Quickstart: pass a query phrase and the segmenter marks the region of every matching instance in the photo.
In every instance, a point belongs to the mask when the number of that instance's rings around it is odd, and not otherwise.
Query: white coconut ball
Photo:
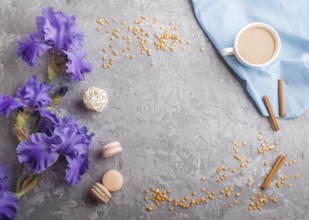
[[[93,110],[98,112],[102,112],[105,107],[107,106],[108,102],[107,92],[105,90],[94,87],[90,87],[84,92],[83,97],[83,101],[87,109]]]

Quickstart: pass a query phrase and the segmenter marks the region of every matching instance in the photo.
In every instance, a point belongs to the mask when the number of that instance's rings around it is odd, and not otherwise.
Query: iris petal
[[[44,53],[49,49],[52,47],[46,44],[45,43],[42,35],[38,33],[30,33],[32,34],[25,35],[26,40],[24,41],[23,41],[19,39],[17,45],[17,53],[16,51],[17,56],[22,58],[28,65],[33,66],[37,66],[37,59]]]
[[[18,201],[15,196],[15,194],[9,191],[3,191],[1,192],[0,193],[0,219],[3,220],[8,220],[13,219],[19,208]]]
[[[36,18],[38,32],[44,34],[44,39],[47,43],[49,45],[53,46],[57,51],[61,50],[80,50],[82,47],[84,37],[82,31],[81,33],[77,25],[75,16],[67,16],[60,11],[55,13],[51,7],[47,7],[42,10],[42,16]]]
[[[0,115],[8,117],[11,112],[16,109],[23,107],[25,107],[23,103],[19,101],[14,99],[14,98],[9,96],[3,95],[0,94]]]
[[[79,81],[84,80],[84,73],[89,72],[92,70],[92,65],[84,61],[84,57],[88,54],[84,51],[75,51],[77,52],[62,51],[67,55],[68,61],[66,65],[67,67],[67,71],[66,71],[70,78],[75,81]]]
[[[4,166],[0,166],[0,192],[8,189],[8,177],[9,175],[7,170]]]
[[[59,124],[59,125],[54,131],[54,137],[59,137],[57,138],[61,140],[61,144],[57,146],[57,151],[61,154],[74,158],[84,154],[88,152],[88,151],[92,145],[92,144],[91,140],[92,136],[87,136],[87,133],[84,132],[84,130],[79,129],[77,120],[74,117],[70,116],[72,117],[67,117],[63,118]]]
[[[26,84],[21,88],[17,91],[15,97],[22,99],[23,103],[27,104],[29,107],[33,107],[33,108],[37,107],[39,108],[49,106],[51,102],[51,98],[48,94],[49,90],[54,86],[52,85],[47,85],[47,83],[37,82],[36,80],[36,76],[32,75]]]
[[[46,170],[56,162],[59,156],[58,152],[53,151],[51,137],[43,133],[36,133],[32,135],[25,141],[20,143],[17,147],[17,152],[20,163],[28,163],[29,165],[29,169],[33,171],[33,172],[37,174],[42,172]]]
[[[78,184],[80,182],[81,178],[82,175],[88,171],[88,165],[89,163],[87,154],[83,155],[81,155],[75,158],[71,158],[70,156],[66,156],[66,159],[68,164],[66,170],[66,176],[65,178],[69,184],[74,186]]]

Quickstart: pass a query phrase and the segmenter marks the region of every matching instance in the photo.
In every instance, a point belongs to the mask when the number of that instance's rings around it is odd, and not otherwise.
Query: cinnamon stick
[[[262,185],[261,186],[262,189],[267,189],[269,186],[272,180],[273,180],[277,173],[280,168],[284,162],[285,160],[285,156],[281,155],[277,157],[277,159],[269,173],[265,179]]]
[[[269,114],[269,117],[273,125],[275,131],[279,131],[280,129],[276,118],[273,111],[269,100],[267,96],[264,96],[263,99],[264,99],[264,103],[266,107]]]
[[[284,83],[282,79],[281,79],[279,80],[278,81],[278,90],[279,106],[279,116],[281,117],[285,117],[285,110],[284,95]]]

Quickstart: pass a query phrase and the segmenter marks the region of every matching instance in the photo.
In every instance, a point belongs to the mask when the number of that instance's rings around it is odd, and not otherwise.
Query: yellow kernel
[[[277,188],[280,188],[281,187],[281,183],[277,181],[276,184]]]
[[[173,207],[170,207],[169,210],[170,212],[174,210]]]
[[[205,177],[203,177],[202,176],[201,181],[205,181]]]
[[[233,207],[233,203],[231,203],[230,202],[229,207]]]
[[[254,200],[255,200],[255,196],[254,198],[253,196],[249,199]]]
[[[121,24],[124,25],[127,23],[124,21],[122,21]]]
[[[250,177],[249,176],[248,181],[252,181],[252,177]]]
[[[191,199],[189,198],[191,197],[187,196],[183,199],[187,201]]]
[[[240,172],[240,173],[241,176],[245,176],[245,173],[244,172]]]
[[[148,197],[144,197],[144,201],[147,201],[148,199]]]
[[[237,171],[234,167],[232,170],[233,174],[234,173]]]
[[[110,30],[108,29],[107,28],[106,33],[110,33]]]
[[[237,197],[241,196],[240,195],[240,193],[238,192],[234,195]]]
[[[258,139],[259,141],[262,140],[262,137],[259,136]]]
[[[104,47],[103,52],[107,52],[108,50],[109,49],[105,48]]]
[[[152,61],[151,66],[154,66],[156,64],[153,62]]]
[[[134,59],[134,56],[132,55],[130,55],[130,59]]]
[[[149,206],[145,209],[150,212],[151,211],[153,210],[153,207],[151,206]]]
[[[287,185],[289,188],[293,186],[291,185],[293,184],[289,183]]]
[[[205,48],[201,48],[200,51],[203,52],[205,51]]]
[[[296,179],[300,177],[300,174],[295,174],[294,178]]]
[[[235,199],[234,204],[238,204],[238,201],[236,200]]]
[[[196,194],[196,192],[192,192],[192,196],[195,196]]]

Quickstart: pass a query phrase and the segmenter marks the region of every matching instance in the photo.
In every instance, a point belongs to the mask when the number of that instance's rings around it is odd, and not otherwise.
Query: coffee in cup
[[[280,39],[278,34],[273,28],[266,24],[262,23],[251,23],[243,28],[238,34],[235,40],[234,47],[230,48],[226,48],[221,51],[222,56],[231,55],[235,55],[236,57],[241,63],[251,67],[257,67],[264,66],[271,63],[276,59],[280,51],[281,45]]]

